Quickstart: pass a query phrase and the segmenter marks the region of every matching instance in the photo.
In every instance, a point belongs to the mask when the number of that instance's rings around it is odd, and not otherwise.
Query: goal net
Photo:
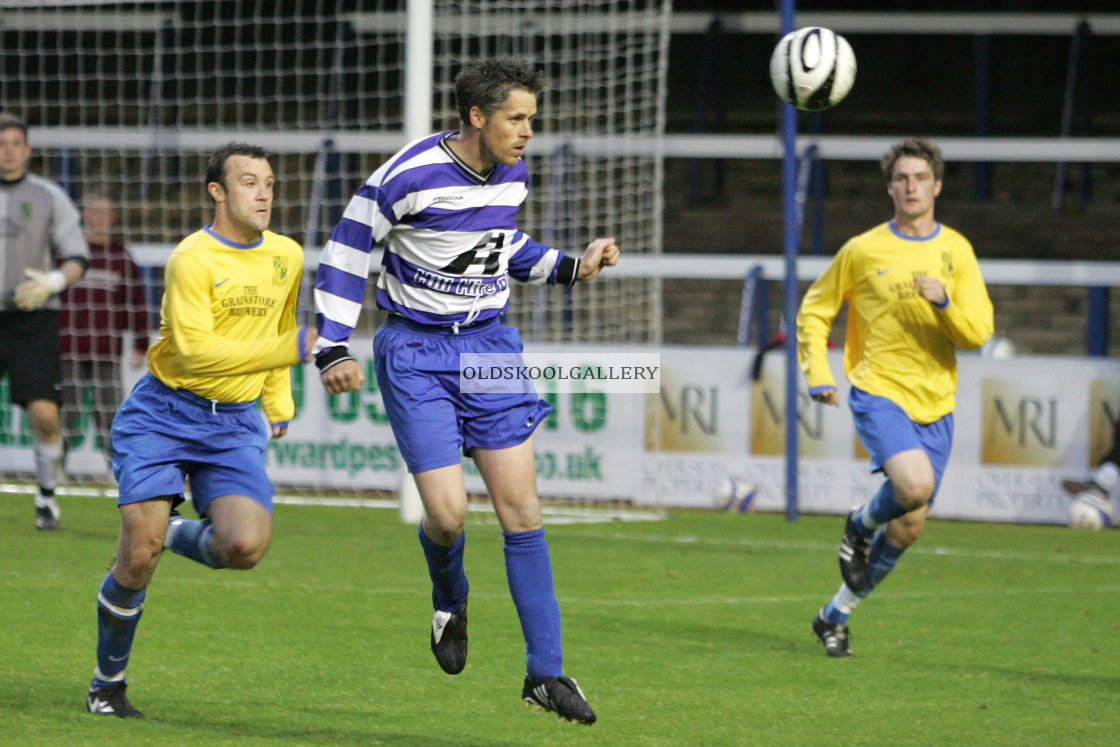
[[[122,341],[122,353],[95,351],[89,355],[117,365],[124,392],[144,371],[129,366],[134,337],[144,332],[156,336],[163,263],[178,240],[209,222],[213,210],[203,186],[204,161],[211,150],[233,140],[255,143],[269,150],[279,183],[271,228],[302,242],[308,259],[304,282],[311,281],[319,249],[357,186],[404,143],[405,67],[409,2],[400,0],[279,4],[262,0],[111,2],[100,0],[0,0],[0,103],[30,124],[31,171],[59,182],[80,206],[96,197],[110,200],[116,213],[111,237],[125,247],[137,271],[90,273],[88,290],[68,318],[88,319],[61,331],[76,338],[89,333],[90,323]],[[627,137],[655,138],[663,132],[669,0],[433,0],[433,46],[433,130],[458,127],[451,80],[463,62],[485,54],[520,54],[546,70],[549,85],[541,96],[536,138],[526,157],[534,183],[519,223],[541,242],[578,253],[595,236],[614,236],[631,260],[660,253],[662,166],[660,156],[629,151]],[[509,322],[521,327],[526,340],[655,343],[660,340],[660,285],[654,278],[605,279],[574,289],[519,288],[512,302]],[[109,478],[94,413],[112,408],[112,383],[96,376],[68,397],[68,479],[95,483]],[[22,412],[8,403],[7,380],[0,380],[0,474],[27,479],[33,471],[30,428]],[[277,480],[309,489],[332,485],[329,458],[310,470],[281,470]],[[369,336],[380,321],[369,293],[359,335]],[[329,404],[331,414],[369,406],[364,398]],[[297,400],[317,384],[296,369]],[[85,354],[77,342],[67,355],[73,360]],[[350,487],[364,487],[359,473]]]

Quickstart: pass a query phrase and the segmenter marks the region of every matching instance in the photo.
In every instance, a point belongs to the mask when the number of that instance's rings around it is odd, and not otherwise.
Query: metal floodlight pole
[[[783,176],[784,250],[785,267],[784,296],[786,375],[786,517],[790,522],[798,519],[798,451],[797,392],[798,374],[796,328],[797,302],[797,258],[800,241],[798,209],[796,201],[797,171],[796,137],[797,133],[797,110],[789,104],[782,104]],[[781,33],[784,35],[794,30],[795,0],[781,0]]]

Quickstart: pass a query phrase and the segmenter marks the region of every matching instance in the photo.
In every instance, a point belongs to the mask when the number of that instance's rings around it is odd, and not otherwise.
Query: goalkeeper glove
[[[59,269],[46,273],[33,269],[26,269],[25,274],[29,279],[17,287],[15,295],[15,300],[18,307],[26,311],[34,310],[42,306],[51,296],[60,292],[67,286],[66,277]]]

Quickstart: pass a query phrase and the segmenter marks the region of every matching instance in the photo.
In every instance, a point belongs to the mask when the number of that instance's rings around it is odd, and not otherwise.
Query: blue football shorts
[[[516,329],[502,325],[495,319],[461,328],[457,334],[447,327],[429,327],[392,314],[387,323],[378,329],[374,339],[375,371],[383,402],[401,453],[411,473],[417,473],[461,463],[461,455],[474,448],[503,449],[523,443],[552,410],[552,406],[532,391],[514,394],[460,392],[460,353],[482,353],[521,354],[524,346]]]
[[[871,455],[871,472],[881,471],[885,461],[895,454],[912,449],[923,449],[931,461],[935,474],[935,497],[950,455],[954,428],[954,420],[952,412],[929,424],[918,423],[911,419],[902,408],[889,399],[867,393],[853,386],[850,390],[848,399],[858,436]]]
[[[265,469],[268,428],[252,402],[228,403],[213,402],[183,389],[172,389],[149,373],[140,379],[117,413],[111,431],[112,467],[119,485],[118,506],[170,495],[175,506],[184,501],[184,479],[189,477],[192,501],[199,516],[205,516],[208,505],[215,498],[228,495],[243,495],[254,499],[271,512],[274,489]]]

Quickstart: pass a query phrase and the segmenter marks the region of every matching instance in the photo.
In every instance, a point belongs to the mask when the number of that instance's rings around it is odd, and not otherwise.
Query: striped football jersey
[[[316,353],[346,344],[359,319],[374,247],[384,243],[376,297],[378,307],[425,325],[441,326],[464,325],[487,320],[500,315],[508,306],[510,278],[530,284],[552,283],[573,284],[578,273],[578,260],[536,242],[517,228],[516,217],[528,193],[528,171],[522,160],[511,166],[498,163],[486,174],[477,173],[453,152],[448,142],[457,132],[441,132],[411,143],[386,162],[357,190],[323,250],[314,286],[319,334]]]

